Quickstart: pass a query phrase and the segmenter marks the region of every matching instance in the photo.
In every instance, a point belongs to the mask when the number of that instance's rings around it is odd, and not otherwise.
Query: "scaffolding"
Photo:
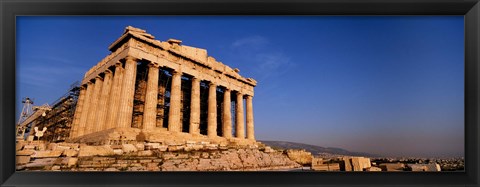
[[[46,126],[47,130],[44,134],[43,139],[50,142],[54,142],[65,141],[69,136],[71,126],[80,89],[77,82],[73,83],[68,92],[58,99],[54,101],[52,105],[45,104],[41,106],[33,106],[32,108],[34,112],[30,115],[24,120],[18,124],[17,137],[31,137],[30,140],[33,140],[33,133],[29,133],[36,127],[39,127],[40,130]],[[21,128],[22,133],[19,132]]]

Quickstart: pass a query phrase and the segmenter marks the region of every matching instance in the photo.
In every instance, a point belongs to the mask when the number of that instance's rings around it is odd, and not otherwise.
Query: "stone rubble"
[[[298,163],[298,164],[305,165],[311,165],[313,156],[312,153],[302,149],[303,150],[299,150],[291,149],[290,150],[286,150],[286,153],[289,158],[294,161]]]
[[[23,146],[17,153],[17,170],[22,170],[77,171],[247,171],[270,170],[281,170],[297,168],[301,166],[287,157],[285,153],[276,151],[260,144],[253,146],[226,144],[217,144],[210,142],[196,141],[188,141],[183,144],[173,143],[166,145],[162,143],[140,143],[116,145],[106,145],[100,146],[70,143],[53,143],[33,142]],[[40,150],[43,146],[47,150]]]

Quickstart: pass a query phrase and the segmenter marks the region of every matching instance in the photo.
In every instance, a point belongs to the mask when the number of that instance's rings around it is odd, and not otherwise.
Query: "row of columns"
[[[159,66],[149,65],[146,94],[143,124],[143,129],[151,129],[156,127],[156,119],[155,119],[158,90],[158,78]],[[170,131],[181,132],[182,123],[180,119],[181,105],[181,73],[174,70],[172,73],[169,116],[168,121],[168,130]],[[200,134],[200,80],[196,77],[192,77],[192,88],[190,108],[190,120],[189,133],[194,134]],[[217,108],[216,95],[217,85],[213,83],[209,83],[207,126],[207,136],[212,137],[217,136]],[[222,133],[225,138],[232,138],[231,102],[230,93],[230,89],[226,88],[225,91],[223,105],[224,109],[222,115],[223,132]],[[243,106],[243,94],[237,91],[236,118],[236,133],[235,137],[240,138],[245,138]],[[254,127],[253,116],[252,97],[247,95],[246,97],[247,107],[247,139],[254,139]]]
[[[133,109],[133,97],[135,86],[136,60],[132,57],[127,57],[125,60],[125,67],[123,67],[121,62],[115,63],[115,73],[108,69],[104,73],[103,71],[104,76],[97,76],[93,81],[89,81],[81,87],[70,135],[73,138],[99,131],[117,127],[130,127],[131,125]]]
[[[71,134],[72,138],[112,128],[122,128],[131,127],[133,110],[133,101],[135,90],[135,83],[137,63],[133,57],[128,56],[125,60],[125,67],[123,68],[120,62],[115,65],[114,73],[110,70],[106,70],[103,77],[97,76],[94,81],[90,81],[81,87],[73,123]],[[143,124],[142,128],[146,130],[156,128],[156,120],[158,96],[159,66],[150,62],[148,66],[148,74],[143,117]],[[254,139],[254,126],[253,115],[252,96],[242,94],[238,90],[236,96],[235,122],[236,126],[235,137],[245,139],[243,98],[246,96],[246,135],[247,139]],[[169,115],[168,120],[168,131],[181,132],[182,125],[180,116],[181,112],[181,79],[182,73],[174,70],[172,74]],[[192,90],[190,108],[190,120],[189,133],[194,134],[200,134],[200,79],[196,77],[192,77]],[[209,88],[207,126],[207,137],[217,137],[217,110],[216,93],[217,85],[211,81]],[[222,121],[223,136],[227,138],[232,138],[231,94],[231,90],[226,88],[224,94]]]

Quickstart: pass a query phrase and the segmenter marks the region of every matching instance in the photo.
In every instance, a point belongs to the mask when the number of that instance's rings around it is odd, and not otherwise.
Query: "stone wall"
[[[142,143],[115,145],[91,146],[83,144],[67,143],[55,143],[32,142],[28,143],[17,143],[17,170],[38,170],[61,171],[247,171],[270,170],[282,170],[301,167],[300,165],[289,159],[285,154],[267,149],[258,147],[260,144],[253,146],[224,145],[214,144],[207,142],[188,142],[184,144],[172,145],[163,145],[159,143]]]

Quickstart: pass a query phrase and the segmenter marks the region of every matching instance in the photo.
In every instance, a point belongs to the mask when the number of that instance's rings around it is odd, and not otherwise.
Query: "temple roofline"
[[[238,76],[252,86],[256,86],[257,82],[255,79],[241,76],[237,68],[232,68],[220,62],[216,61],[214,57],[208,56],[207,50],[200,48],[193,47],[189,46],[181,45],[182,41],[175,39],[170,39],[166,42],[155,40],[154,36],[146,32],[146,30],[141,29],[130,26],[127,26],[123,34],[114,42],[109,46],[109,50],[113,53],[131,38],[137,39],[137,40],[175,55],[177,55],[214,70],[214,67],[208,62],[220,65],[224,68],[219,68],[225,70],[224,74],[232,77],[236,77]],[[195,56],[189,55],[184,51],[192,51],[199,52],[202,54]]]

